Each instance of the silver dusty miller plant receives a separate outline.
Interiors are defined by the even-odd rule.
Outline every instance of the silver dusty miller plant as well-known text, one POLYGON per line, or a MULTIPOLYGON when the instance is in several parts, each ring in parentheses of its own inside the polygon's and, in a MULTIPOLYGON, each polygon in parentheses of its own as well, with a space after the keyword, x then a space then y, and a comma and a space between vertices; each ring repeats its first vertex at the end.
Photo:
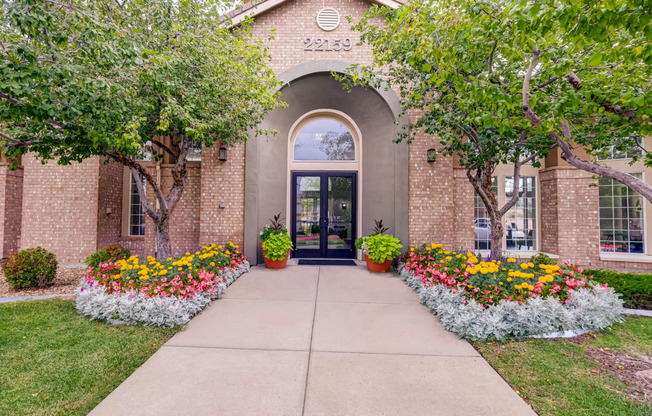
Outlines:
POLYGON ((522 304, 505 300, 496 305, 485 308, 472 299, 467 300, 462 289, 456 293, 440 284, 425 288, 420 278, 407 270, 401 264, 399 271, 401 278, 420 294, 420 301, 439 317, 445 329, 455 333, 462 337, 474 340, 482 340, 491 339, 502 340, 512 337, 520 338, 538 336, 545 337, 555 333, 569 331, 576 333, 601 330, 617 322, 622 322, 623 302, 613 288, 600 287, 579 289, 570 294, 571 303, 561 304, 558 300, 551 297, 546 299, 531 299, 522 304))
POLYGON ((124 293, 119 295, 106 293, 103 287, 96 284, 90 285, 86 279, 82 279, 80 286, 76 291, 76 308, 79 313, 94 319, 100 319, 116 324, 141 324, 155 326, 180 326, 185 324, 195 315, 210 304, 212 300, 221 298, 231 284, 250 269, 250 264, 245 261, 234 269, 226 269, 220 275, 226 280, 215 285, 213 295, 208 291, 204 291, 189 299, 170 297, 165 298, 155 297, 148 298, 134 291, 124 293))

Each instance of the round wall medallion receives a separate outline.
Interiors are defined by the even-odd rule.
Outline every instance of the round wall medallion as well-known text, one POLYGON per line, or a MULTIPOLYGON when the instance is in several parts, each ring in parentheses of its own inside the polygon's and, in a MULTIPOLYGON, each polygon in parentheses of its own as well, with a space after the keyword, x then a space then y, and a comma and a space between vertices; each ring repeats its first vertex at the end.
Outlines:
POLYGON ((339 26, 340 22, 340 15, 336 9, 327 7, 319 11, 317 15, 317 23, 320 28, 325 31, 331 31, 335 29, 339 26))

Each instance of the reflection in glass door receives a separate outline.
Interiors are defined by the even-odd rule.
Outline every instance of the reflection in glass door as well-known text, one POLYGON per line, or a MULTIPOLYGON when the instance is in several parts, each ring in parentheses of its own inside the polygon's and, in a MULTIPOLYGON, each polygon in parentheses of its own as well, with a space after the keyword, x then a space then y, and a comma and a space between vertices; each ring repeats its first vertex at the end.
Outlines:
POLYGON ((320 225, 321 215, 321 176, 295 176, 294 187, 294 194, 293 235, 294 246, 297 252, 305 253, 305 257, 321 257, 321 229, 320 225))
POLYGON ((356 226, 356 173, 336 172, 313 172, 307 173, 293 172, 292 215, 292 237, 295 248, 294 256, 299 257, 318 258, 322 257, 337 258, 355 258, 354 246, 356 226))

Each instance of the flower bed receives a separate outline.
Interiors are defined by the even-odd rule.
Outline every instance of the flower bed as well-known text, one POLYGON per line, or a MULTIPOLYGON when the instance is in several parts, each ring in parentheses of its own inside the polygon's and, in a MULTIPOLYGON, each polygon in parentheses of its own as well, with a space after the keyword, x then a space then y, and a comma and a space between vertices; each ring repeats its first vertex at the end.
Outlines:
POLYGON ((413 247, 401 257, 400 274, 407 284, 419 292, 422 302, 438 315, 446 329, 470 339, 504 339, 510 337, 521 337, 536 336, 565 331, 600 330, 622 319, 622 301, 613 289, 593 282, 591 276, 585 275, 580 267, 567 263, 563 266, 549 265, 536 265, 532 263, 518 263, 514 260, 482 262, 472 253, 458 253, 445 250, 440 243, 417 248, 413 247))
POLYGON ((76 307, 79 312, 94 319, 102 319, 113 323, 140 324, 163 326, 183 325, 212 301, 224 295, 227 287, 250 268, 247 258, 238 250, 238 246, 230 242, 225 246, 207 245, 193 254, 188 253, 180 258, 169 258, 161 263, 149 256, 143 264, 137 256, 115 262, 100 263, 97 267, 89 267, 76 292, 76 307))

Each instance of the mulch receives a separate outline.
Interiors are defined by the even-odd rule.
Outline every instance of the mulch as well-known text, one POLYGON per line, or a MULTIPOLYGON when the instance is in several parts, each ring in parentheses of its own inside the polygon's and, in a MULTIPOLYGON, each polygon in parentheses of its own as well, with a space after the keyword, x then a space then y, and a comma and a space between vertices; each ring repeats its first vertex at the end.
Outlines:
POLYGON ((608 371, 612 373, 629 386, 628 396, 641 401, 647 401, 652 403, 652 357, 640 354, 636 357, 606 348, 597 348, 587 350, 587 357, 592 361, 598 364, 601 371, 608 371))
POLYGON ((37 288, 14 289, 9 286, 0 267, 0 297, 34 296, 39 295, 73 294, 85 272, 85 268, 59 268, 55 279, 49 285, 37 288))

